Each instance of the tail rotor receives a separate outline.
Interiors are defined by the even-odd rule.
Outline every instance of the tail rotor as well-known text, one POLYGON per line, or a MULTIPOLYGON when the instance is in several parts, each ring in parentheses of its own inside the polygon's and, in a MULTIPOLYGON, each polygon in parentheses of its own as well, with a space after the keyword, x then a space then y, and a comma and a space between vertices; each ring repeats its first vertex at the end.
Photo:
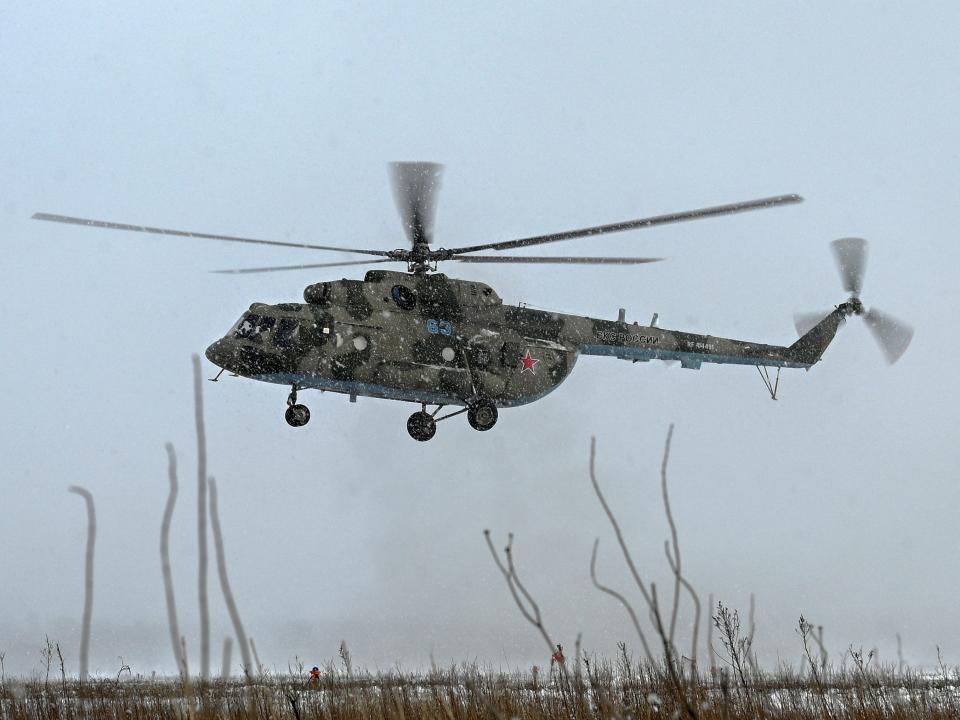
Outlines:
MULTIPOLYGON (((838 269, 844 289, 851 294, 849 300, 837 307, 845 316, 856 315, 862 316, 888 363, 893 364, 904 354, 912 339, 914 331, 910 325, 888 314, 874 308, 866 309, 860 299, 867 261, 867 242, 860 238, 842 238, 832 242, 831 247, 838 269)), ((799 313, 794 316, 795 324, 798 332, 802 337, 832 313, 799 313)))
POLYGON ((881 349, 888 363, 893 364, 904 354, 912 339, 914 331, 912 327, 897 319, 874 308, 870 308, 863 316, 867 325, 881 349))

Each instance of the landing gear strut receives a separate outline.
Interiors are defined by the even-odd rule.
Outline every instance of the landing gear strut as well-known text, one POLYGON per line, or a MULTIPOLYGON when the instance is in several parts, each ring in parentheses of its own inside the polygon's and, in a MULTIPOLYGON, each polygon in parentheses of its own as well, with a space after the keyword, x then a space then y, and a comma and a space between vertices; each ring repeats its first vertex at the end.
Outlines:
POLYGON ((297 403, 297 392, 298 388, 295 384, 292 388, 287 400, 287 409, 285 413, 285 419, 288 424, 293 427, 301 427, 307 424, 310 419, 310 412, 307 406, 297 403))
POLYGON ((498 411, 495 405, 491 400, 483 398, 473 400, 467 407, 436 417, 445 405, 438 405, 433 412, 427 412, 427 403, 421 403, 423 410, 413 413, 407 420, 407 430, 411 437, 420 442, 424 442, 433 438, 436 433, 436 423, 466 413, 470 426, 479 431, 485 431, 490 429, 496 424, 498 417, 498 411))

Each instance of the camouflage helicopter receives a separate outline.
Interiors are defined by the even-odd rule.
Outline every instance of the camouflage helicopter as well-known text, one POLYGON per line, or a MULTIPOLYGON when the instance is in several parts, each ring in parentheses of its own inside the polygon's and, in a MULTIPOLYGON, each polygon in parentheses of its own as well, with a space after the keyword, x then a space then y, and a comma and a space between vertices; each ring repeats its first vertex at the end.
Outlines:
POLYGON ((545 397, 569 375, 579 355, 607 356, 638 362, 654 360, 679 361, 684 368, 699 369, 703 362, 755 366, 774 400, 782 368, 808 368, 817 363, 847 316, 862 315, 891 363, 903 354, 913 335, 909 326, 874 309, 866 311, 859 298, 866 258, 866 241, 850 238, 834 241, 833 248, 849 298, 828 313, 796 317, 800 338, 788 347, 661 329, 655 316, 647 326, 627 322, 622 308, 616 320, 599 319, 505 304, 492 287, 474 280, 453 278, 436 271, 440 262, 611 265, 654 263, 660 258, 475 255, 477 251, 499 251, 766 208, 800 202, 799 195, 785 195, 531 237, 448 249, 432 247, 436 199, 443 167, 436 163, 392 163, 392 190, 411 247, 392 250, 362 249, 189 232, 37 213, 35 219, 138 232, 359 254, 372 257, 365 260, 216 271, 231 273, 254 273, 404 262, 408 271, 368 270, 363 280, 345 279, 310 284, 303 290, 304 303, 252 304, 227 334, 206 348, 206 357, 224 372, 290 387, 284 419, 294 428, 308 424, 311 411, 297 400, 299 391, 309 389, 380 398, 418 403, 422 408, 407 419, 407 431, 414 440, 427 441, 435 435, 437 422, 465 413, 472 428, 487 432, 497 423, 499 409, 523 405, 545 397))

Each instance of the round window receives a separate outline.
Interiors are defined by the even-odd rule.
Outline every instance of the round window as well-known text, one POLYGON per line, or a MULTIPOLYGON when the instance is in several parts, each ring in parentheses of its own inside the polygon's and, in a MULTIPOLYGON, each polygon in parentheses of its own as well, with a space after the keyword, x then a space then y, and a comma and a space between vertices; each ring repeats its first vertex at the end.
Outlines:
POLYGON ((394 301, 400 309, 408 310, 413 309, 416 304, 416 296, 414 292, 405 286, 401 285, 397 285, 392 288, 391 294, 394 301))

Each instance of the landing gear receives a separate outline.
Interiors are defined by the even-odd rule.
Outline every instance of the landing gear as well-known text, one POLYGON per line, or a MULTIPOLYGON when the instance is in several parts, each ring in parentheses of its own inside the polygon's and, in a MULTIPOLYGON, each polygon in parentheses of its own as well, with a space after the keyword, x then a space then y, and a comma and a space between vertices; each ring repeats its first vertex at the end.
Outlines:
POLYGON ((288 407, 285 413, 286 422, 293 427, 301 427, 307 424, 310 418, 310 412, 306 405, 299 404, 295 404, 288 407))
POLYGON ((293 427, 301 427, 307 424, 310 419, 310 412, 307 406, 297 403, 297 392, 298 388, 295 384, 292 388, 287 400, 287 409, 285 413, 285 419, 288 424, 293 427))
POLYGON ((424 410, 412 414, 408 419, 407 424, 407 431, 413 439, 421 442, 425 442, 433 438, 436 432, 436 422, 433 416, 432 416, 424 410))
POLYGON ((498 419, 498 411, 494 403, 488 399, 480 399, 474 403, 468 408, 467 415, 468 421, 471 427, 479 431, 486 431, 492 428, 496 423, 498 419))
POLYGON ((422 442, 432 439, 436 433, 436 423, 466 413, 470 426, 479 431, 485 431, 490 429, 496 424, 498 417, 498 412, 494 403, 490 399, 483 398, 475 400, 468 406, 436 417, 445 406, 440 404, 432 412, 428 412, 426 403, 421 403, 422 410, 411 415, 407 422, 407 431, 413 439, 422 442))

